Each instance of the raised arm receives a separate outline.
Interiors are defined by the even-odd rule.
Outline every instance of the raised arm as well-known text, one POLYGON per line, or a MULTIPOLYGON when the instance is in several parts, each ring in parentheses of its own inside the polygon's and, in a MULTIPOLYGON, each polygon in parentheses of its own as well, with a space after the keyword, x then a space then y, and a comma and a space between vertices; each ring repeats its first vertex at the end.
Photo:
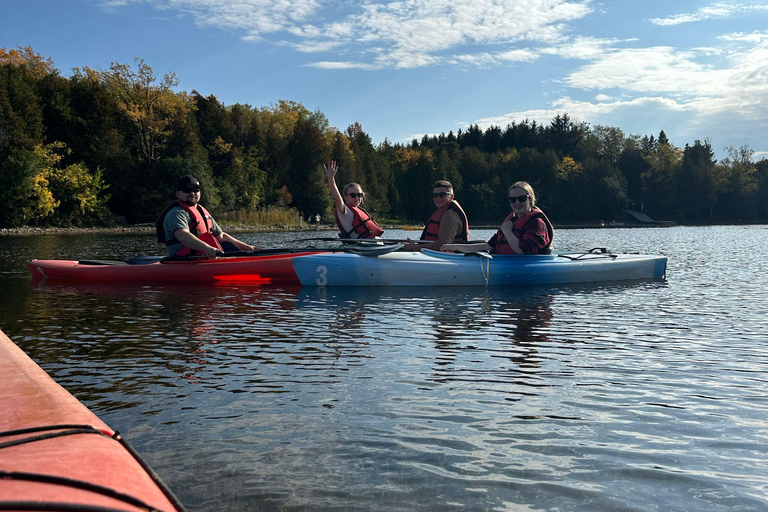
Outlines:
POLYGON ((327 183, 332 195, 336 206, 336 210, 342 214, 346 214, 346 207, 335 181, 335 176, 338 170, 336 162, 332 160, 327 163, 324 167, 327 179, 327 183))

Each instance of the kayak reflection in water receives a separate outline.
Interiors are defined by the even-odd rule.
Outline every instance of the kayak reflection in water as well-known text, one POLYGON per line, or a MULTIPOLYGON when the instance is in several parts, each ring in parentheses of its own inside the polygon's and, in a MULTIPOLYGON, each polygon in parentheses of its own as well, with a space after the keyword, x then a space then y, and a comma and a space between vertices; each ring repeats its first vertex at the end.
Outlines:
POLYGON ((530 184, 519 180, 508 189, 508 198, 512 212, 504 221, 495 235, 487 243, 461 244, 445 244, 440 249, 445 252, 457 252, 470 253, 486 251, 495 254, 550 254, 553 235, 553 228, 551 223, 544 213, 535 204, 535 194, 530 184))
POLYGON ((201 197, 200 183, 194 176, 188 175, 180 178, 175 192, 176 200, 169 204, 157 220, 156 227, 159 243, 163 243, 167 246, 168 256, 182 256, 204 254, 207 259, 215 259, 220 252, 239 251, 254 251, 255 247, 239 240, 223 231, 205 208, 198 204, 201 197))

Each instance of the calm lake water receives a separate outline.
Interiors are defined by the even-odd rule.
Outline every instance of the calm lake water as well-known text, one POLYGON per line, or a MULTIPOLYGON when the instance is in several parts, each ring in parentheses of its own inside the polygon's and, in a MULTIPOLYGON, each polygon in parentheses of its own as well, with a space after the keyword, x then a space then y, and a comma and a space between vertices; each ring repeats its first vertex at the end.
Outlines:
MULTIPOLYGON (((153 285, 32 285, 24 261, 33 258, 121 258, 140 252, 161 253, 151 236, 103 235, 0 237, 0 327, 51 375, 133 444, 191 511, 323 510, 424 511, 765 511, 768 507, 768 267, 766 226, 559 230, 555 236, 559 250, 586 250, 596 247, 669 256, 667 280, 578 286, 450 289, 313 289, 247 286, 153 285)), ((264 246, 289 245, 317 233, 245 234, 241 239, 264 246)), ((393 230, 388 238, 404 238, 418 233, 393 230)), ((491 231, 473 231, 473 238, 484 239, 491 231)))

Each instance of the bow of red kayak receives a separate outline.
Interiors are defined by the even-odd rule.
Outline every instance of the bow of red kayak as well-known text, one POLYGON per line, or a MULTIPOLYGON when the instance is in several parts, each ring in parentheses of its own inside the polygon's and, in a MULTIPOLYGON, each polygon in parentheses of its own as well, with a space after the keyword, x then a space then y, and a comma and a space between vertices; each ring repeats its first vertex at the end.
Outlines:
POLYGON ((119 436, 92 412, 52 379, 0 330, 0 382, 3 390, 0 397, 0 510, 97 510, 144 511, 148 510, 181 511, 183 507, 157 476, 119 436))

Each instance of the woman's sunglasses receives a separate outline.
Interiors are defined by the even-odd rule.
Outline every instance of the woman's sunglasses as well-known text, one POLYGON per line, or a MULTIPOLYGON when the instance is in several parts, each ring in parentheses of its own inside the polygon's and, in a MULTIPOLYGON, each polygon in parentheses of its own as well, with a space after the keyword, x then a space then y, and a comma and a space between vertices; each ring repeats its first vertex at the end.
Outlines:
POLYGON ((356 193, 352 192, 354 193, 347 193, 346 195, 350 196, 352 198, 356 198, 358 197, 362 199, 366 195, 362 192, 360 193, 356 193))
POLYGON ((437 193, 433 193, 432 195, 433 199, 436 198, 444 198, 448 195, 450 195, 450 193, 446 192, 441 192, 437 193))
POLYGON ((529 195, 525 194, 527 195, 522 195, 514 197, 515 196, 509 196, 508 199, 510 204, 514 204, 516 202, 524 202, 528 201, 529 195))

